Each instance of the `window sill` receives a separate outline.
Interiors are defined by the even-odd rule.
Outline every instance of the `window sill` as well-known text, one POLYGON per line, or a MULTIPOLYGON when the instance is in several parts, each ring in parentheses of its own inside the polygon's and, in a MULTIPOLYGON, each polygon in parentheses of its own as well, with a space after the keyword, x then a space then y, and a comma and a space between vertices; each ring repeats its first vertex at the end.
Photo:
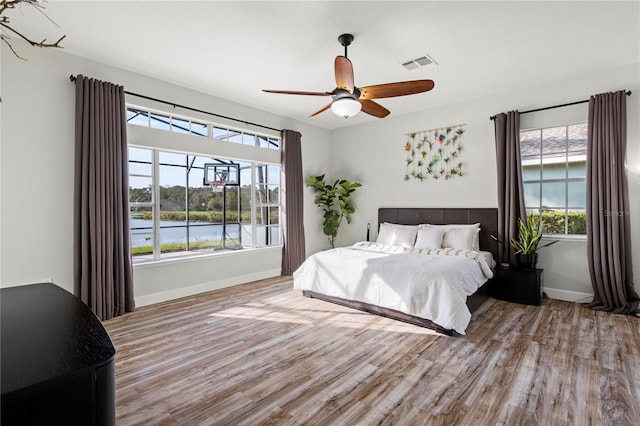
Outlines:
POLYGON ((263 251, 281 251, 284 245, 272 245, 272 246, 256 248, 245 248, 237 250, 227 250, 215 252, 179 255, 158 260, 145 260, 136 262, 134 258, 133 268, 135 269, 155 266, 175 263, 198 262, 215 258, 231 256, 241 256, 248 253, 253 253, 263 251))
POLYGON ((556 240, 570 242, 587 242, 587 235, 577 235, 547 234, 543 234, 541 241, 542 240, 556 240))

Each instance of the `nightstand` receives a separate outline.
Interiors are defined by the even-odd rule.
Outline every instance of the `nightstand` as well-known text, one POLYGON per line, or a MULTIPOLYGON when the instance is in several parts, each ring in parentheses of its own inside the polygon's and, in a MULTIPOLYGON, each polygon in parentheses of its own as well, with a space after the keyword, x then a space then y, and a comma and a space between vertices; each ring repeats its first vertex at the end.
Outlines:
POLYGON ((494 271, 494 277, 492 287, 491 296, 501 300, 530 305, 540 305, 542 300, 542 281, 543 269, 523 269, 513 266, 507 268, 497 267, 494 271))

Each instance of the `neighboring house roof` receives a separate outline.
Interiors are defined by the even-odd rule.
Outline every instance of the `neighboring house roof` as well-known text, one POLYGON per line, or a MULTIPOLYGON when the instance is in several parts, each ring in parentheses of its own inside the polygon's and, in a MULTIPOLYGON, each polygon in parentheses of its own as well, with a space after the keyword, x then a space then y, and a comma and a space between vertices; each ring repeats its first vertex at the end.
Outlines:
POLYGON ((575 125, 559 127, 539 129, 524 131, 520 133, 521 158, 524 160, 539 157, 541 154, 546 157, 562 157, 566 155, 586 155, 587 124, 583 123, 575 125))

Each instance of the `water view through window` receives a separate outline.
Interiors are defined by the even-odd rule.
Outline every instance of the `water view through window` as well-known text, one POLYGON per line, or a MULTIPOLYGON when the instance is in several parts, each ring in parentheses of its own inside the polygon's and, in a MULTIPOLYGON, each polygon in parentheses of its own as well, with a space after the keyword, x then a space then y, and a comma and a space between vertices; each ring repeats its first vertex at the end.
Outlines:
POLYGON ((200 252, 211 252, 219 250, 235 250, 247 247, 264 247, 280 243, 279 200, 280 166, 250 163, 135 147, 129 147, 131 245, 133 255, 140 260, 150 260, 200 252), (205 176, 205 167, 217 164, 238 171, 238 177, 233 184, 227 184, 219 188, 213 188, 205 176), (153 170, 158 170, 155 180, 153 170))
POLYGON ((172 143, 179 150, 171 151, 145 146, 129 146, 129 188, 131 249, 136 263, 152 260, 229 250, 264 247, 281 244, 279 191, 280 187, 280 165, 238 160, 180 152, 184 135, 192 136, 200 143, 208 144, 208 142, 241 144, 259 151, 280 149, 280 138, 221 126, 189 118, 128 106, 127 111, 128 124, 179 135, 172 143))

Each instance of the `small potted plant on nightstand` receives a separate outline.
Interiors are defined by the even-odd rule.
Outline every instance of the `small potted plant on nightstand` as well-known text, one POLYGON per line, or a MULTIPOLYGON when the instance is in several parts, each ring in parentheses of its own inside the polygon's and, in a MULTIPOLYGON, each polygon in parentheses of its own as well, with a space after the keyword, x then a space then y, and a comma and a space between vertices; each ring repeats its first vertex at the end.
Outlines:
POLYGON ((549 246, 559 241, 557 240, 553 241, 540 247, 538 245, 542 236, 542 221, 538 219, 536 215, 530 214, 527 218, 526 223, 519 219, 518 228, 518 238, 512 240, 511 243, 515 250, 516 257, 518 258, 518 263, 521 268, 528 269, 535 269, 537 264, 538 256, 537 249, 549 246))

